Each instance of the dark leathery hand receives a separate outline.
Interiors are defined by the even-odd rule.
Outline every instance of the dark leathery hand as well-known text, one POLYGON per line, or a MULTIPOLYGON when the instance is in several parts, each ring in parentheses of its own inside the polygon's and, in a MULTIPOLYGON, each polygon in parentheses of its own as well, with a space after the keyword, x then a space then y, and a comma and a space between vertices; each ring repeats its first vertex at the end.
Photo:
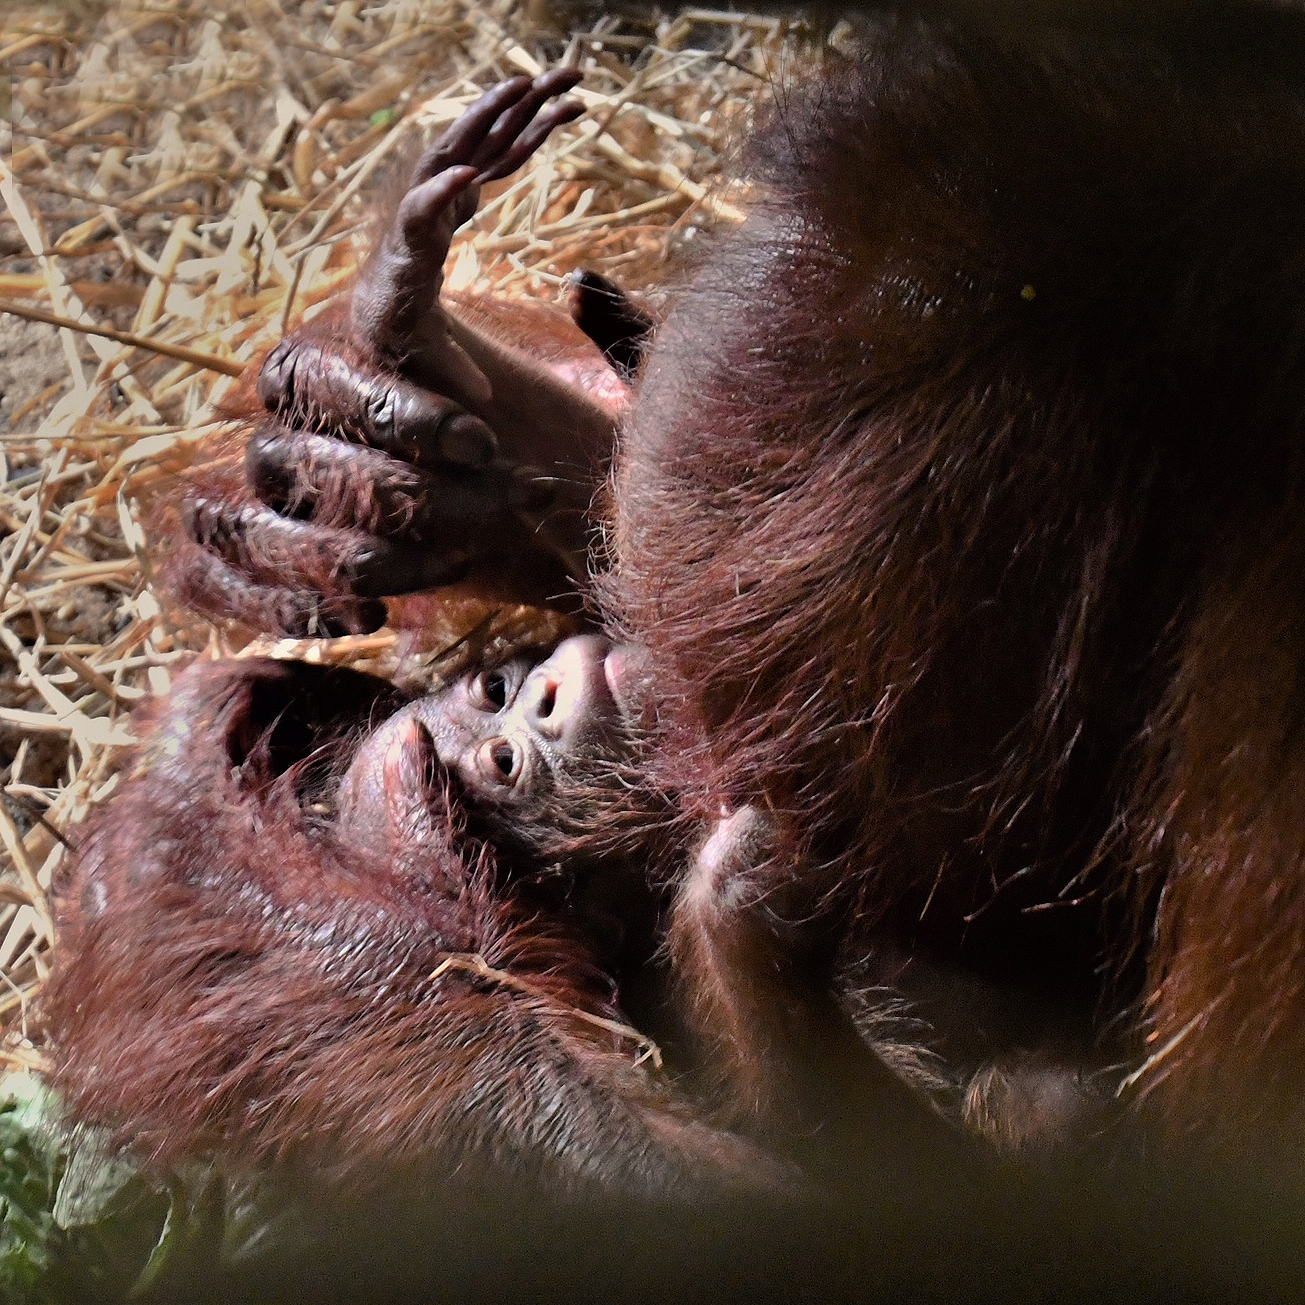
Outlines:
POLYGON ((386 607, 380 600, 324 595, 313 590, 255 581, 226 562, 219 554, 190 540, 183 540, 178 555, 169 563, 169 582, 184 605, 213 619, 234 619, 262 632, 292 638, 331 637, 365 634, 380 629, 386 620, 386 607))
POLYGON ((574 101, 559 101, 540 113, 547 99, 575 88, 582 76, 574 69, 554 69, 533 80, 524 76, 514 77, 489 91, 433 143, 415 167, 411 184, 415 186, 452 167, 467 166, 475 169, 481 182, 505 176, 523 163, 555 127, 580 115, 583 107, 574 101))
POLYGON ((567 99, 545 107, 546 100, 573 87, 581 78, 574 70, 555 70, 536 79, 516 77, 488 92, 432 144, 415 169, 407 192, 379 252, 355 288, 352 303, 353 328, 359 343, 401 366, 409 366, 448 385, 453 396, 470 406, 488 401, 489 390, 482 374, 440 327, 438 298, 452 234, 475 213, 481 183, 510 174, 535 152, 555 127, 580 115, 583 106, 567 99))
POLYGON ((575 101, 548 102, 577 83, 578 73, 561 69, 535 79, 517 77, 484 95, 425 152, 387 233, 353 289, 347 315, 335 314, 285 339, 270 352, 257 378, 257 395, 268 416, 247 438, 244 489, 215 487, 183 504, 183 527, 191 540, 173 566, 193 606, 261 628, 295 635, 354 632, 377 627, 384 617, 376 600, 451 584, 498 558, 553 557, 558 547, 531 514, 556 507, 557 483, 500 451, 492 386, 439 303, 452 233, 475 212, 481 183, 514 171, 561 124, 582 112, 575 101))
POLYGON ((394 374, 365 363, 352 361, 315 339, 293 336, 282 341, 271 351, 260 372, 257 389, 264 407, 287 425, 334 435, 375 448, 419 467, 436 468, 446 463, 466 467, 486 467, 498 452, 493 430, 451 400, 394 374))
POLYGON ((315 527, 348 529, 435 546, 453 538, 462 550, 478 542, 488 545, 511 524, 512 514, 519 509, 541 507, 551 494, 551 487, 529 479, 521 470, 499 466, 484 468, 449 468, 440 478, 371 448, 347 444, 322 435, 267 425, 253 435, 246 447, 246 476, 261 502, 288 517, 312 521, 315 527))
POLYGON ((317 525, 289 519, 259 504, 229 502, 196 495, 183 504, 183 524, 189 536, 255 582, 312 590, 327 596, 369 598, 406 593, 450 583, 463 576, 472 561, 471 552, 458 548, 435 553, 355 530, 317 525))

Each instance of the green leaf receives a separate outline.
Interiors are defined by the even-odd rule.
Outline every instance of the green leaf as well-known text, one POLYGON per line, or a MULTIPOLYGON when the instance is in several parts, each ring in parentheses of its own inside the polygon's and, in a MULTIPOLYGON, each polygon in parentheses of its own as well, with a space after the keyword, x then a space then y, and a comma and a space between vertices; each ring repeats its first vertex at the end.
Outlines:
POLYGON ((55 1299, 50 1277, 65 1242, 52 1211, 62 1168, 62 1153, 48 1126, 54 1098, 35 1075, 11 1074, 0 1080, 0 1298, 18 1305, 45 1305, 55 1299))

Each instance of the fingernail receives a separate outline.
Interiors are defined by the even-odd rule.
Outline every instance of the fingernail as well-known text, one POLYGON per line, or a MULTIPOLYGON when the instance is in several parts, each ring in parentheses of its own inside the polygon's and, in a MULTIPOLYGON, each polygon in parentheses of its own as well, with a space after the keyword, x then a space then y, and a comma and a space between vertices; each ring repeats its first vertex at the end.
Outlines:
POLYGON ((292 367, 288 365, 293 346, 288 338, 278 343, 265 360, 260 370, 256 384, 256 391, 260 401, 268 411, 275 412, 288 405, 292 398, 292 367))
POLYGON ((479 419, 468 414, 462 414, 443 422, 439 437, 441 453, 446 460, 464 466, 477 468, 487 466, 496 457, 498 450, 497 440, 489 426, 479 419))

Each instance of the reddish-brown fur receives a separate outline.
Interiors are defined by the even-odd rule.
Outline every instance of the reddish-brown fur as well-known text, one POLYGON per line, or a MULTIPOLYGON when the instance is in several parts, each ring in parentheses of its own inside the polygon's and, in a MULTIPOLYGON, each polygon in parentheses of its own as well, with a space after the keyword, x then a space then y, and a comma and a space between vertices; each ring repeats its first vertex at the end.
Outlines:
POLYGON ((1299 1130, 1300 994, 1305 988, 1305 844, 1297 808, 1305 608, 1287 575, 1301 566, 1302 452, 1302 81, 1263 56, 1280 31, 1255 47, 1200 34, 1167 65, 1130 51, 1085 57, 1074 40, 1023 50, 980 38, 941 48, 907 24, 884 38, 872 63, 849 65, 782 99, 773 126, 753 142, 754 210, 677 299, 643 375, 618 462, 607 607, 663 672, 669 746, 656 753, 656 778, 709 818, 720 805, 761 804, 795 830, 755 889, 782 891, 792 919, 834 919, 848 949, 868 949, 882 933, 982 973, 1116 1009, 1131 991, 1126 969, 1104 990, 1097 971, 1147 952, 1136 1042, 1125 1032, 1122 1051, 1145 1063, 1132 1091, 1162 1094, 1169 1122, 1210 1136, 1237 1137, 1263 1113, 1284 1112, 1299 1130))
POLYGON ((84 1114, 124 1126, 137 1155, 166 1165, 209 1150, 241 1165, 289 1164, 331 1177, 356 1197, 402 1184, 420 1192, 456 1174, 484 1177, 493 1165, 554 1192, 591 1190, 671 1200, 783 1175, 747 1145, 694 1121, 637 1063, 643 1042, 620 1021, 611 985, 575 925, 548 913, 489 847, 465 835, 450 803, 422 808, 387 846, 345 846, 304 812, 304 798, 340 732, 386 714, 403 699, 388 684, 354 672, 289 663, 252 661, 197 666, 180 680, 156 724, 119 801, 84 835, 77 893, 64 899, 60 941, 68 959, 47 1005, 63 1050, 59 1076, 84 1114))
MULTIPOLYGON (((648 787, 676 796, 687 828, 708 831, 726 810, 766 812, 744 855, 691 852, 668 925, 674 984, 699 1066, 722 1082, 731 1119, 768 1136, 845 1111, 898 1130, 912 1107, 883 1065, 872 988, 918 996, 936 1049, 980 1130, 1008 1140, 1075 1127, 1061 1074, 994 1070, 1030 1050, 1073 1065, 1118 1059, 1125 1098, 1163 1127, 1207 1145, 1301 1133, 1305 943, 1302 702, 1305 332, 1305 80, 1283 52, 1305 49, 1297 20, 1248 9, 1136 50, 1083 34, 996 35, 902 20, 874 28, 864 56, 832 61, 820 81, 783 93, 748 154, 755 199, 745 225, 717 239, 659 330, 619 441, 610 499, 610 568, 598 585, 609 627, 644 647, 656 672, 660 718, 644 756, 648 787), (975 1024, 989 985, 1010 996, 1020 1017, 975 1024), (821 1095, 825 1054, 849 1071, 821 1095)), ((483 868, 459 868, 431 899, 411 886, 430 852, 408 847, 415 869, 315 840, 245 794, 224 805, 226 772, 185 769, 185 798, 157 763, 99 820, 78 874, 94 886, 183 813, 194 838, 67 930, 47 1015, 64 1048, 62 1080, 89 1115, 114 1118, 167 1154, 210 1142, 256 1158, 331 1141, 348 1166, 381 1156, 438 1170, 465 1152, 530 1178, 555 1167, 661 1193, 676 1173, 738 1173, 742 1144, 664 1103, 611 1040, 559 1008, 613 1016, 581 942, 515 913, 519 891, 483 868), (446 950, 476 951, 557 998, 547 1017, 512 987, 431 973, 446 950), (235 980, 230 957, 249 951, 254 969, 235 980)))

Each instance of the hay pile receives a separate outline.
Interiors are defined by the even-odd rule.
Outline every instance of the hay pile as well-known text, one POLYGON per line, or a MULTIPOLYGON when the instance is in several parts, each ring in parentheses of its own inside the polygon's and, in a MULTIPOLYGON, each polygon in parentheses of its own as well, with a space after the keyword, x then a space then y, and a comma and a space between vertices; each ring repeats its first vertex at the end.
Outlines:
POLYGON ((12 80, 12 149, 0 150, 0 732, 0 1028, 7 1030, 0 1066, 39 1065, 42 1053, 26 1009, 50 964, 52 941, 47 888, 64 851, 59 834, 112 792, 131 707, 192 658, 269 652, 393 666, 393 637, 248 646, 171 608, 153 585, 146 508, 214 434, 216 408, 245 363, 335 292, 357 262, 366 200, 389 161, 457 116, 484 89, 507 76, 570 61, 585 69, 586 117, 561 132, 523 175, 500 184, 456 249, 450 281, 513 295, 559 295, 561 277, 582 263, 638 289, 663 278, 667 259, 708 221, 732 219, 729 195, 711 188, 742 112, 804 33, 777 19, 695 11, 621 19, 594 10, 467 0, 258 0, 226 7, 194 0, 8 5, 0 34, 0 69, 12 80))

